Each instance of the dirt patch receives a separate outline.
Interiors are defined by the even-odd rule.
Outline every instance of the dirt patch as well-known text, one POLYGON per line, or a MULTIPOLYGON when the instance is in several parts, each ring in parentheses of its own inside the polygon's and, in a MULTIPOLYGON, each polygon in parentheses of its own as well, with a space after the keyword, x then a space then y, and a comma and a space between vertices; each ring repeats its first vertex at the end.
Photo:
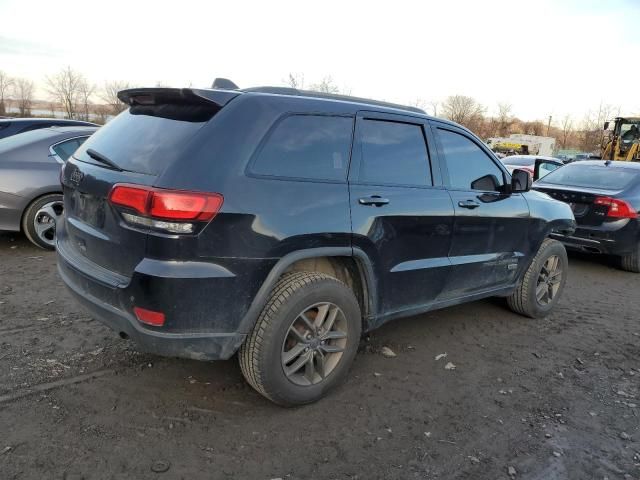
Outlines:
POLYGON ((640 450, 639 410, 640 348, 640 276, 619 271, 605 259, 570 256, 570 276, 564 298, 554 314, 541 322, 525 319, 508 311, 500 299, 483 301, 393 322, 364 339, 348 382, 318 404, 287 410, 270 404, 245 384, 235 360, 209 363, 155 357, 137 352, 135 347, 87 316, 66 293, 55 271, 55 255, 32 247, 21 236, 2 234, 0 242, 0 478, 69 478, 350 479, 511 478, 536 479, 639 478, 640 450), (390 358, 381 352, 386 345, 397 355, 390 358))

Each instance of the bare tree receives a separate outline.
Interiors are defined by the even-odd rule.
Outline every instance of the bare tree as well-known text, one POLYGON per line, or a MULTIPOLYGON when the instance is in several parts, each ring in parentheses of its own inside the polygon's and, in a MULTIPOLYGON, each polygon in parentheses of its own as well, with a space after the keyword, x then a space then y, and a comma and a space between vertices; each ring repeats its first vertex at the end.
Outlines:
POLYGON ((512 113, 512 108, 511 104, 505 103, 498 103, 498 108, 496 122, 497 131, 499 136, 505 136, 509 134, 512 125, 514 121, 512 113))
POLYGON ((604 104, 601 102, 597 110, 591 110, 586 114, 582 124, 582 132, 581 147, 584 152, 592 152, 597 150, 602 142, 603 134, 603 126, 604 122, 619 114, 620 108, 609 104, 604 104))
POLYGON ((67 118, 73 119, 76 115, 78 106, 78 98, 80 95, 81 85, 86 82, 82 74, 74 70, 69 65, 50 77, 46 77, 46 88, 49 94, 61 104, 67 118))
POLYGON ((409 106, 416 107, 422 110, 426 110, 426 106, 427 104, 426 100, 420 97, 416 97, 413 101, 409 103, 409 106))
POLYGON ((78 96, 79 108, 81 111, 82 120, 89 121, 90 117, 91 98, 95 91, 95 84, 91 84, 84 79, 79 86, 78 96))
POLYGON ((340 92, 340 89, 335 84, 330 76, 326 76, 318 83, 310 85, 310 90, 325 93, 331 93, 335 94, 340 92))
POLYGON ((107 121, 109 115, 111 111, 111 107, 107 105, 94 105, 94 112, 97 118, 94 118, 94 122, 104 125, 107 121))
POLYGON ((304 74, 300 73, 294 73, 290 72, 287 78, 284 82, 290 87, 297 89, 304 89, 304 74))
POLYGON ((522 130, 524 134, 540 136, 544 132, 545 127, 542 121, 537 120, 535 121, 531 121, 529 122, 525 121, 521 122, 522 130))
POLYGON ((499 130, 499 122, 497 118, 492 116, 485 119, 484 124, 484 129, 487 133, 486 137, 494 137, 498 136, 499 130))
POLYGON ((459 123, 473 131, 477 131, 483 122, 485 109, 481 104, 471 97, 460 95, 454 95, 446 98, 442 105, 442 113, 444 117, 453 121, 459 123))
POLYGON ((106 82, 99 97, 108 105, 111 115, 116 115, 125 110, 127 106, 119 100, 117 95, 119 91, 131 88, 130 82, 122 81, 113 81, 109 82, 106 82))
POLYGON ((429 104, 431 108, 432 114, 435 117, 439 116, 438 115, 438 110, 439 102, 434 100, 435 101, 430 101, 429 104))
POLYGON ((11 78, 4 72, 0 69, 0 117, 6 114, 8 107, 6 103, 10 91, 15 81, 11 78))
POLYGON ((31 108, 33 101, 34 85, 33 81, 23 78, 17 78, 14 83, 14 94, 19 110, 20 116, 25 117, 31 116, 31 108))
POLYGON ((563 149, 566 149, 567 141, 572 132, 573 123, 571 118, 568 114, 563 117, 561 126, 562 134, 561 144, 563 149))

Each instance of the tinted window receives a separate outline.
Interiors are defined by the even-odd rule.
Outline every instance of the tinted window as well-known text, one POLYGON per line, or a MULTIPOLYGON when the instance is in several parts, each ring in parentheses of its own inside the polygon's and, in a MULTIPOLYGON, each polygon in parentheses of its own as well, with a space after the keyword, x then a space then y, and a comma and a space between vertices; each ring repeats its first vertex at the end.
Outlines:
POLYGON ((360 181, 379 184, 394 184, 424 186, 432 184, 427 151, 422 127, 418 125, 376 120, 362 120, 359 130, 362 148, 362 159, 359 176, 360 181))
POLYGON ((495 175, 499 185, 503 185, 503 175, 502 171, 482 149, 475 143, 463 135, 446 130, 438 129, 438 132, 449 177, 450 187, 454 189, 468 190, 473 188, 472 183, 476 180, 487 175, 495 175))
POLYGON ((186 144, 206 123, 213 114, 201 111, 200 107, 189 105, 162 105, 145 107, 147 106, 134 107, 122 113, 110 121, 82 145, 75 156, 82 161, 101 165, 86 154, 86 149, 90 148, 107 157, 124 170, 155 175, 159 174, 170 164, 178 159, 186 144))
POLYGON ((85 141, 87 137, 82 138, 77 138, 66 141, 58 144, 53 147, 54 152, 65 162, 81 144, 85 141))
POLYGON ((298 178, 334 180, 344 180, 346 176, 351 142, 353 119, 348 117, 309 115, 293 115, 283 119, 272 132, 258 156, 252 168, 253 173, 264 175, 298 178))
POLYGON ((600 166, 598 165, 586 165, 579 163, 566 165, 552 172, 544 177, 544 183, 571 186, 612 190, 623 190, 633 182, 640 178, 640 171, 633 169, 600 166))

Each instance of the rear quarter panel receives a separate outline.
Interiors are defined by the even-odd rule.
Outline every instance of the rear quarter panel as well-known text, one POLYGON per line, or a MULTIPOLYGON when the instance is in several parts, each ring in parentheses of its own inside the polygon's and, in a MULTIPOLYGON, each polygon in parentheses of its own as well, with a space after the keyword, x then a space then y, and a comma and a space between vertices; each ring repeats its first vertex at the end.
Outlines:
POLYGON ((151 258, 178 260, 193 260, 214 263, 225 267, 236 276, 226 283, 233 286, 224 292, 230 318, 241 318, 277 261, 289 253, 316 247, 351 247, 351 226, 349 210, 349 194, 347 182, 328 182, 254 176, 246 170, 254 153, 271 127, 281 116, 295 112, 346 113, 327 102, 318 102, 312 107, 294 99, 272 98, 245 94, 231 101, 192 139, 181 160, 168 167, 156 181, 156 187, 221 193, 224 197, 223 208, 198 236, 176 239, 149 234, 147 241, 147 256, 151 258))

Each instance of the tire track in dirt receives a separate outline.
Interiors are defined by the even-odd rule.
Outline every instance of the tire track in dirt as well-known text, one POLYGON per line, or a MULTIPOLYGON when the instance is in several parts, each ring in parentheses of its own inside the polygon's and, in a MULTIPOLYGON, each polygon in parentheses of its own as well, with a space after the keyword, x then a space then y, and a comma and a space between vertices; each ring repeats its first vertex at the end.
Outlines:
POLYGON ((9 403, 37 393, 45 392, 50 390, 91 380, 115 373, 115 370, 109 369, 111 370, 101 370, 89 373, 73 376, 50 382, 40 384, 24 389, 5 394, 0 396, 0 404, 9 403))

